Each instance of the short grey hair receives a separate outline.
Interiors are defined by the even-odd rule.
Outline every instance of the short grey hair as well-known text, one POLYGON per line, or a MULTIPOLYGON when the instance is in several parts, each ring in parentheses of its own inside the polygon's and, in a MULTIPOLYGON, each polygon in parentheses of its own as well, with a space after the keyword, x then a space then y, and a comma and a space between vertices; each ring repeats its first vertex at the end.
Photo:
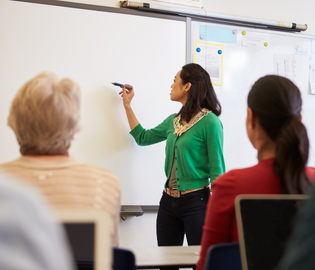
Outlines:
POLYGON ((17 93, 12 102, 8 119, 8 125, 12 128, 15 133, 20 146, 20 152, 24 155, 61 155, 66 154, 70 146, 75 133, 79 130, 80 112, 80 87, 73 80, 66 78, 59 80, 57 76, 52 72, 42 72, 35 77, 24 84, 17 93))

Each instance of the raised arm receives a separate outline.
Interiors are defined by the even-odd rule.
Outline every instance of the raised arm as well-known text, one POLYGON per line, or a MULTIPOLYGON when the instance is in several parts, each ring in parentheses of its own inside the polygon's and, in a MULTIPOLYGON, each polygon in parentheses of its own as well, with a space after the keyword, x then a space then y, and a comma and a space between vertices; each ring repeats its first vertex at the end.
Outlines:
POLYGON ((139 123, 131 107, 131 100, 133 99, 134 95, 134 90, 133 88, 129 90, 125 88, 124 84, 122 87, 122 91, 119 94, 121 95, 126 113, 130 128, 132 131, 139 123))

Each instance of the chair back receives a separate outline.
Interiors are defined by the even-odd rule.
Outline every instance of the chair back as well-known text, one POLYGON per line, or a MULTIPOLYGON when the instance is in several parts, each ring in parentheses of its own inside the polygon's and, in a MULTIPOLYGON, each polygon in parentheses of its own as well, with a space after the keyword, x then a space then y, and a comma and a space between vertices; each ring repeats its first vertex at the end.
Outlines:
POLYGON ((135 258, 134 253, 130 250, 114 247, 113 250, 113 270, 136 270, 135 258))
POLYGON ((78 270, 88 270, 92 269, 97 270, 112 270, 112 257, 111 228, 113 227, 112 220, 109 215, 109 214, 103 211, 93 210, 59 209, 55 209, 55 216, 60 223, 64 226, 65 234, 68 238, 70 247, 74 258, 74 264, 78 270))
POLYGON ((207 252, 206 261, 204 266, 204 270, 242 270, 240 254, 239 245, 239 243, 224 243, 222 244, 217 244, 210 246, 207 252))
POLYGON ((235 208, 242 266, 242 270, 274 270, 282 256, 292 229, 292 222, 297 211, 306 201, 310 197, 305 195, 280 194, 276 195, 275 194, 259 195, 238 195, 235 200, 235 208))

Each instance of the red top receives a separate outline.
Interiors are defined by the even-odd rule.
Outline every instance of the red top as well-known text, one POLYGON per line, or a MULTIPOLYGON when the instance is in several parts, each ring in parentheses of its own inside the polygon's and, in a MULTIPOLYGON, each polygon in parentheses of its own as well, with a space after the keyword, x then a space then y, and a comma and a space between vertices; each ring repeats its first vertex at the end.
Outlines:
MULTIPOLYGON (((282 194, 280 182, 272 168, 274 157, 260 162, 255 166, 243 169, 232 170, 218 178, 212 183, 212 194, 207 206, 207 211, 205 221, 203 228, 203 234, 201 244, 201 249, 200 258, 197 264, 197 270, 203 270, 205 259, 209 246, 220 243, 233 242, 238 242, 238 235, 234 204, 235 197, 240 194, 282 194)), ((311 180, 315 177, 315 168, 307 168, 307 174, 311 180)))

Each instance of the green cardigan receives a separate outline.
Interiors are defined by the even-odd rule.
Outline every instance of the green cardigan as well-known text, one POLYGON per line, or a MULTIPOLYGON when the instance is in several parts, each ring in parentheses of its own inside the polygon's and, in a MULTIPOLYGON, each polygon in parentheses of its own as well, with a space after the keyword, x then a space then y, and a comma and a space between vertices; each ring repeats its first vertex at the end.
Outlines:
POLYGON ((169 178, 175 153, 175 162, 177 186, 178 191, 182 191, 200 188, 209 185, 209 180, 213 181, 220 175, 225 172, 225 166, 223 154, 223 127, 221 122, 216 115, 210 112, 188 130, 180 136, 173 134, 175 130, 173 124, 176 114, 171 115, 160 124, 154 128, 146 130, 139 123, 130 133, 134 138, 138 145, 144 146, 154 144, 166 140, 166 147, 165 152, 166 156, 165 163, 165 168, 166 179, 165 186, 169 178))

